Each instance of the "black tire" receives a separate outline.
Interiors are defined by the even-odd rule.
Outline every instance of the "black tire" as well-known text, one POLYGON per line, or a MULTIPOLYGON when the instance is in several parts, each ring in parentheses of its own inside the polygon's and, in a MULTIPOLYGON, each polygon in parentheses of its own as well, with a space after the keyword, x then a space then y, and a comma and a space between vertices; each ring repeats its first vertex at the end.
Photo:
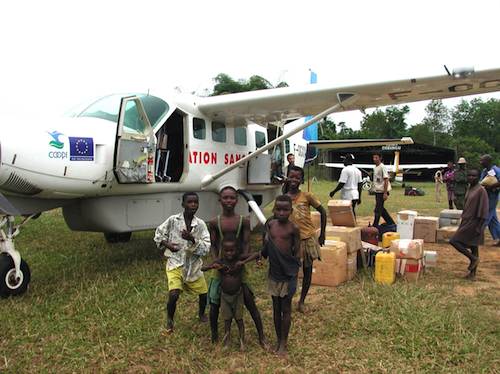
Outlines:
POLYGON ((31 276, 30 270, 28 265, 22 258, 20 268, 22 277, 20 282, 16 284, 13 276, 15 272, 14 262, 10 256, 4 253, 0 255, 0 297, 5 298, 11 296, 16 296, 24 294, 27 291, 31 276))
POLYGON ((122 243, 130 241, 132 233, 130 232, 127 232, 123 233, 104 233, 105 240, 109 243, 122 243))

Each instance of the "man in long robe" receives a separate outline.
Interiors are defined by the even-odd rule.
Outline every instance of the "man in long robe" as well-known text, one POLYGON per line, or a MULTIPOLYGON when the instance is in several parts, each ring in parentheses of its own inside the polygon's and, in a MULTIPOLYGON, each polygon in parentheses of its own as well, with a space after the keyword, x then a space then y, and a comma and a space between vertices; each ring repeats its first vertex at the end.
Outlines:
POLYGON ((465 202, 461 218, 461 222, 459 228, 450 240, 450 244, 458 251, 464 255, 469 259, 470 263, 468 268, 469 272, 467 279, 474 279, 479 261, 479 255, 478 246, 482 238, 488 213, 488 196, 486 191, 479 183, 479 170, 472 169, 467 171, 467 179, 470 186, 465 198, 465 202))

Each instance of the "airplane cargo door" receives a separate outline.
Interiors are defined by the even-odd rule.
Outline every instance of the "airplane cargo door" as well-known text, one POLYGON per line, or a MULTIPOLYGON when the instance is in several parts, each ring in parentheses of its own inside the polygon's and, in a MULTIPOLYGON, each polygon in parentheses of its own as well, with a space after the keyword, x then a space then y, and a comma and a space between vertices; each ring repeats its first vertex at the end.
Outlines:
POLYGON ((156 139, 154 135, 153 130, 141 101, 137 96, 122 97, 119 114, 116 141, 114 169, 116 177, 119 183, 150 183, 154 182, 154 161, 156 146, 156 139))

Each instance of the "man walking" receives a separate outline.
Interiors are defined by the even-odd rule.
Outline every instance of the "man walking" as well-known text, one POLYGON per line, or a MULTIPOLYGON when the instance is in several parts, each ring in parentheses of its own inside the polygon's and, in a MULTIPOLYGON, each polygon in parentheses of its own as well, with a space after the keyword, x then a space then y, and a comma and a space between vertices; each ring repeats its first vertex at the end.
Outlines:
POLYGON ((498 240, 495 246, 500 246, 500 223, 498 220, 496 209, 499 198, 500 188, 500 168, 493 164, 492 155, 486 154, 480 157, 480 163, 483 168, 480 178, 481 184, 486 190, 488 195, 488 215, 486 223, 494 240, 498 240))
POLYGON ((485 189, 479 185, 479 171, 475 169, 468 170, 467 178, 470 186, 465 199, 465 203, 461 218, 461 222, 459 227, 456 232, 449 241, 452 246, 458 251, 464 255, 469 259, 470 263, 468 267, 469 273, 466 278, 471 279, 475 279, 476 271, 479 261, 479 257, 478 246, 481 240, 484 229, 484 225, 488 216, 488 196, 485 189))
POLYGON ((389 175, 382 161, 382 157, 380 153, 374 153, 372 157, 375 164, 373 175, 373 183, 372 188, 375 193, 376 205, 375 204, 373 226, 378 228, 380 217, 382 217, 388 225, 392 225, 396 224, 388 212, 384 207, 384 202, 388 199, 390 187, 389 175))
POLYGON ((466 162, 465 158, 462 157, 461 156, 457 162, 458 166, 454 173, 455 186, 454 190, 455 198, 455 203, 456 209, 461 210, 464 208, 464 203, 465 197, 467 190, 467 177, 466 162))
POLYGON ((361 204, 362 179, 362 175, 360 170, 353 165, 354 156, 351 154, 345 155, 344 163, 345 167, 343 168, 339 179, 338 184, 334 190, 330 192, 329 196, 333 198, 334 194, 340 190, 341 190, 341 200, 348 200, 352 201, 352 209, 355 216, 355 208, 356 204, 361 204))

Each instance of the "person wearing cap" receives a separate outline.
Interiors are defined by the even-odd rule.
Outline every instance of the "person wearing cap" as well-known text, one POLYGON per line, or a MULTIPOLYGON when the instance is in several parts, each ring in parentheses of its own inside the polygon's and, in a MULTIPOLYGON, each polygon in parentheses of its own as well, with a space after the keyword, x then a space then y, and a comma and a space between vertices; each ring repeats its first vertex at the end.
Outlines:
POLYGON ((500 167, 493 164, 493 159, 491 155, 487 154, 480 157, 480 163, 483 168, 480 177, 480 184, 486 189, 488 196, 488 216, 486 223, 494 240, 497 240, 496 246, 500 246, 500 223, 497 216, 496 208, 498 203, 500 191, 500 167))
POLYGON ((468 182, 467 181, 467 171, 466 167, 467 165, 466 161, 464 157, 460 157, 457 162, 458 166, 455 170, 454 175, 455 187, 454 185, 455 203, 455 207, 459 210, 463 210, 464 206, 465 196, 466 195, 468 182))
POLYGON ((354 156, 351 154, 347 154, 344 159, 344 168, 342 169, 338 184, 335 189, 330 192, 329 196, 333 198, 334 194, 340 190, 341 190, 341 200, 352 200, 352 209, 355 216, 355 206, 361 204, 362 179, 362 175, 360 170, 353 165, 354 156))

